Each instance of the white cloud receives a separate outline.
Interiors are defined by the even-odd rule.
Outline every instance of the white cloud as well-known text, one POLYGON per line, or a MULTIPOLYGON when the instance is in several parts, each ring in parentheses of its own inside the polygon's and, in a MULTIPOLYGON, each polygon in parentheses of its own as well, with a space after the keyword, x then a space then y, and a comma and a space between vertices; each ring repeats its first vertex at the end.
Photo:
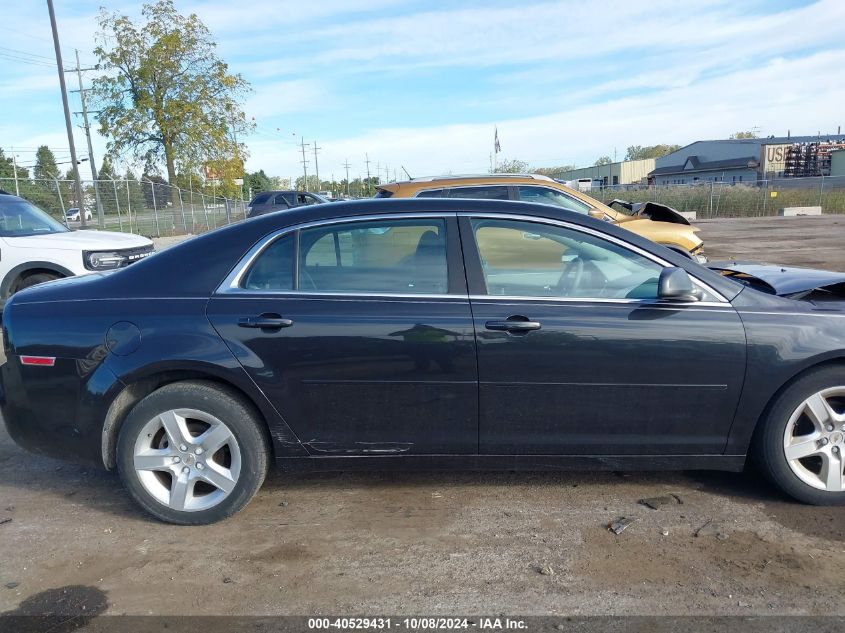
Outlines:
MULTIPOLYGON (((793 60, 781 59, 762 67, 736 71, 687 86, 673 87, 640 96, 612 99, 602 103, 561 110, 545 115, 497 122, 504 157, 524 159, 536 166, 592 161, 600 154, 624 153, 628 145, 667 142, 686 143, 705 138, 726 138, 732 132, 759 126, 764 134, 786 134, 785 126, 791 126, 793 134, 832 131, 843 121, 841 104, 845 102, 845 83, 831 81, 845 64, 845 48, 793 60)), ((448 173, 484 172, 488 168, 493 136, 493 122, 476 124, 376 129, 363 135, 322 140, 321 175, 343 174, 342 162, 348 158, 354 165, 350 175, 365 173, 364 152, 374 161, 398 168, 403 165, 415 176, 448 173)), ((302 174, 295 148, 259 144, 254 146, 249 168, 262 167, 278 175, 302 174)))

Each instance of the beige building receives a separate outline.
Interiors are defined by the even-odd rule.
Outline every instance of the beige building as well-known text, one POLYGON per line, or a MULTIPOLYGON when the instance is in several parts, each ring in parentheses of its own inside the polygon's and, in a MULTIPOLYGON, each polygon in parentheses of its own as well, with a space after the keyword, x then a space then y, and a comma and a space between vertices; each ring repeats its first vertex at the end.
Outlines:
POLYGON ((845 149, 838 150, 831 153, 830 174, 832 176, 836 176, 845 177, 845 149))
POLYGON ((567 181, 585 179, 600 180, 603 186, 614 185, 647 184, 649 172, 655 169, 655 159, 645 159, 641 160, 626 161, 611 163, 606 165, 586 167, 556 174, 557 179, 567 181))

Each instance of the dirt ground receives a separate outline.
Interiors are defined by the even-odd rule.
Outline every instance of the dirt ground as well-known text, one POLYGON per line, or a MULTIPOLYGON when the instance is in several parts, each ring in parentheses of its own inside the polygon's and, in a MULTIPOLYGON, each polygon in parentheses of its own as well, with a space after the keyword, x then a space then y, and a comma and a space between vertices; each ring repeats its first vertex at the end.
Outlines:
MULTIPOLYGON (((754 475, 701 472, 637 473, 348 473, 309 475, 272 474, 254 501, 233 519, 210 527, 172 527, 147 518, 126 498, 115 475, 30 455, 13 445, 3 428, 0 432, 0 613, 53 602, 56 595, 73 609, 96 607, 108 614, 566 614, 658 614, 689 615, 845 614, 845 508, 806 507, 788 500, 754 475), (638 503, 638 499, 674 494, 680 499, 655 510, 638 503), (638 519, 618 536, 607 530, 607 523, 621 516, 638 519)), ((712 221, 700 222, 711 258, 735 256, 845 270, 844 217, 712 221)))

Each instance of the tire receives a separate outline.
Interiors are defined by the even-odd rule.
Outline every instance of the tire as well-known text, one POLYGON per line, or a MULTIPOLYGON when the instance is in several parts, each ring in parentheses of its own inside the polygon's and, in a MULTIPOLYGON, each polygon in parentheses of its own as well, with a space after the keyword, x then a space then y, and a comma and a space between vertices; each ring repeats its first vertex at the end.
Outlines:
POLYGON ((777 486, 788 495, 802 502, 815 505, 845 505, 845 478, 842 471, 845 466, 845 366, 829 366, 812 370, 797 380, 783 391, 773 403, 755 439, 755 457, 761 470, 777 486), (787 450, 796 458, 788 459, 787 450))
POLYGON ((217 384, 203 381, 184 381, 164 386, 145 397, 132 409, 120 429, 117 444, 117 469, 122 482, 133 499, 148 513, 165 522, 182 525, 200 525, 214 523, 235 514, 249 502, 261 486, 267 473, 270 454, 270 445, 262 423, 253 407, 238 394, 217 384))
POLYGON ((27 276, 18 281, 14 288, 14 293, 24 289, 46 282, 55 280, 60 278, 60 276, 52 273, 35 273, 27 276))

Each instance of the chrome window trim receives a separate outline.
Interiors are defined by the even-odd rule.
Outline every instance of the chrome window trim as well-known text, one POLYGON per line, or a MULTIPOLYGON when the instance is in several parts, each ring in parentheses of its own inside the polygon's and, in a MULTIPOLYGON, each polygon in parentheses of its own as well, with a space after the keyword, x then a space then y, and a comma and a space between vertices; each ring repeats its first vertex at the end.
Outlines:
MULTIPOLYGON (((458 217, 490 219, 499 219, 531 222, 556 226, 588 234, 616 244, 626 249, 634 252, 654 262, 663 267, 674 267, 671 263, 656 255, 618 238, 587 227, 565 221, 539 216, 526 216, 518 214, 496 214, 480 212, 458 212, 458 217)), ((716 297, 718 304, 729 304, 728 300, 720 293, 691 273, 688 273, 696 286, 716 297)), ((695 302, 695 304, 700 305, 705 302, 695 302)), ((483 295, 495 297, 497 295, 483 295)))
POLYGON ((499 303, 529 303, 533 302, 552 303, 601 303, 644 306, 658 308, 670 309, 689 306, 702 307, 716 307, 721 308, 730 307, 730 304, 708 301, 694 301, 690 302, 672 301, 662 301, 658 299, 595 298, 585 297, 580 298, 570 297, 553 297, 545 296, 539 297, 504 295, 470 295, 470 299, 474 301, 490 300, 499 303))
MULTIPOLYGON (((245 254, 215 291, 214 295, 286 295, 315 298, 321 296, 332 298, 355 297, 378 297, 404 299, 409 298, 466 298, 466 294, 380 293, 345 293, 304 290, 258 290, 241 288, 240 284, 244 275, 261 253, 275 240, 298 230, 330 225, 369 221, 408 219, 442 219, 460 217, 524 221, 557 226, 584 233, 609 241, 649 259, 663 267, 672 267, 671 263, 653 254, 623 240, 592 229, 568 222, 540 216, 476 212, 422 212, 413 214, 401 213, 338 217, 306 222, 279 229, 263 237, 245 254)), ((502 299, 523 302, 528 301, 563 302, 654 303, 654 300, 636 300, 605 298, 506 297, 494 295, 473 295, 473 299, 502 299)), ((694 275, 690 274, 694 284, 717 298, 717 302, 698 302, 666 304, 679 306, 722 306, 731 304, 724 296, 694 275)))
POLYGON ((241 288, 240 285, 245 274, 256 260, 274 241, 298 230, 340 224, 371 221, 405 219, 409 220, 422 219, 435 219, 444 220, 456 217, 455 212, 438 213, 428 212, 409 214, 383 214, 330 218, 302 223, 277 230, 261 238, 240 260, 216 290, 214 294, 289 295, 311 295, 400 297, 466 297, 466 295, 452 295, 416 293, 341 293, 306 290, 260 290, 241 288))

